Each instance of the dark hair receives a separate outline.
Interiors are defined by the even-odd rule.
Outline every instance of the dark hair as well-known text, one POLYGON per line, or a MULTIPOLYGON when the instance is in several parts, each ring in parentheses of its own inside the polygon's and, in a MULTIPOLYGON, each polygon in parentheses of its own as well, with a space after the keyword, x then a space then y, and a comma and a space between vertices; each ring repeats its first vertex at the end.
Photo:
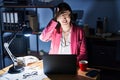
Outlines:
MULTIPOLYGON (((59 4, 58 3, 57 8, 59 8, 59 13, 61 13, 61 14, 68 10, 70 11, 71 22, 73 20, 73 16, 71 7, 69 6, 70 5, 65 2, 63 2, 59 4)), ((57 14, 57 10, 56 8, 56 12, 57 14)))
MULTIPOLYGON (((70 11, 71 24, 73 21, 73 16, 71 7, 67 4, 68 3, 63 2, 57 5, 55 13, 58 15, 62 14, 63 13, 68 10, 69 11, 70 11), (59 11, 57 11, 57 8, 59 8, 59 11)), ((60 33, 60 24, 59 22, 56 28, 58 33, 60 33)))
POLYGON ((71 8, 67 3, 63 2, 59 4, 58 4, 57 8, 59 8, 59 11, 63 11, 70 10, 68 11, 72 12, 71 8))

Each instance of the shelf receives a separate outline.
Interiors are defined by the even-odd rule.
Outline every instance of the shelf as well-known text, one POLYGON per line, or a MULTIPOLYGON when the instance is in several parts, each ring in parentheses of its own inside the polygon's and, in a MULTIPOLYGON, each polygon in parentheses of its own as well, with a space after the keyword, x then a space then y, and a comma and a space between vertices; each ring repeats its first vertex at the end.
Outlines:
MULTIPOLYGON (((29 15, 25 13, 27 13, 27 9, 25 8, 36 8, 35 10, 35 14, 37 14, 37 8, 50 8, 53 12, 54 14, 54 8, 60 3, 64 1, 62 0, 54 0, 51 2, 44 2, 40 3, 40 0, 25 0, 28 2, 28 1, 32 1, 35 3, 30 2, 30 3, 26 3, 26 4, 25 6, 24 2, 20 4, 18 4, 20 3, 15 1, 19 1, 17 0, 7 0, 9 1, 5 3, 4 1, 0 3, 0 13, 2 14, 1 17, 2 19, 2 17, 5 18, 0 21, 1 24, 0 27, 1 25, 0 32, 1 37, 0 35, 1 51, 0 55, 1 60, 0 58, 0 64, 1 64, 0 68, 1 70, 4 66, 4 60, 3 60, 5 55, 4 53, 4 49, 3 45, 4 41, 4 33, 11 32, 11 33, 18 32, 20 27, 24 25, 21 24, 25 23, 26 19, 26 15, 29 15), (21 25, 19 25, 17 25, 17 26, 13 24, 12 23, 16 23, 21 25), (13 20, 11 24, 11 21, 9 20, 12 20, 11 18, 12 16, 13 20), (5 12, 3 16, 3 12, 5 11, 6 11, 6 14, 5 12), (15 26, 17 27, 11 27, 11 25, 15 26), (19 10, 22 11, 24 12, 19 12, 19 10), (10 26, 8 25, 10 22, 10 26), (7 26, 4 25, 7 24, 7 26), (14 30, 11 29, 14 28, 14 30), (7 18, 6 16, 7 13, 7 18), (15 29, 17 28, 18 30, 15 29), (22 9, 24 10, 21 10, 22 9)), ((21 44, 25 44, 26 45, 22 47, 21 48, 22 49, 24 50, 25 49, 29 48, 29 40, 24 41, 23 39, 25 38, 22 38, 23 41, 19 40, 20 39, 16 40, 17 42, 18 40, 21 44), (25 47, 24 49, 23 47, 25 47)), ((40 32, 34 32, 31 34, 36 35, 36 39, 37 53, 39 53, 39 47, 38 43, 39 45, 38 39, 39 37, 37 36, 41 33, 42 28, 40 31, 40 32)), ((20 47, 20 46, 21 45, 16 42, 15 44, 18 44, 16 45, 15 46, 15 48, 17 49, 11 48, 15 50, 14 51, 18 49, 18 51, 21 49, 19 48, 17 47, 16 46, 18 46, 19 45, 19 46, 20 47)), ((22 1, 22 0, 18 0, 20 1, 22 1)), ((27 53, 26 50, 25 53, 27 53)))
POLYGON ((8 6, 3 6, 1 7, 10 8, 52 8, 56 6, 50 5, 46 5, 48 6, 44 5, 38 6, 28 5, 30 6, 20 5, 21 6, 17 5, 19 6, 13 5, 6 5, 8 6))
POLYGON ((55 0, 48 2, 42 2, 38 0, 34 0, 33 2, 30 2, 25 5, 24 3, 24 5, 19 3, 20 2, 15 2, 13 3, 9 2, 1 4, 0 7, 11 8, 52 8, 56 7, 59 3, 63 2, 63 0, 55 0))

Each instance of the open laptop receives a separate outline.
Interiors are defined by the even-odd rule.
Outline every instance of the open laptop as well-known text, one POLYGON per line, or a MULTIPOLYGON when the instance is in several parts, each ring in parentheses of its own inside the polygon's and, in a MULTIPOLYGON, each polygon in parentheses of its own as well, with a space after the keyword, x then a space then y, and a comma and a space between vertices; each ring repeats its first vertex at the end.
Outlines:
POLYGON ((77 72, 77 62, 76 64, 77 60, 77 59, 76 55, 44 55, 43 58, 43 63, 44 73, 47 74, 76 74, 77 72))

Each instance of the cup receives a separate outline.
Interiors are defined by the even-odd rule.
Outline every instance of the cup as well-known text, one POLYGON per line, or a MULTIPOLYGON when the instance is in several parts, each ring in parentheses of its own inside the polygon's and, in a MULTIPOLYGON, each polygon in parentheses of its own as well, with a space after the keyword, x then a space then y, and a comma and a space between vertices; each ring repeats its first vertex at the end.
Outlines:
POLYGON ((86 71, 88 66, 88 61, 86 60, 83 60, 79 61, 79 66, 81 71, 86 71))

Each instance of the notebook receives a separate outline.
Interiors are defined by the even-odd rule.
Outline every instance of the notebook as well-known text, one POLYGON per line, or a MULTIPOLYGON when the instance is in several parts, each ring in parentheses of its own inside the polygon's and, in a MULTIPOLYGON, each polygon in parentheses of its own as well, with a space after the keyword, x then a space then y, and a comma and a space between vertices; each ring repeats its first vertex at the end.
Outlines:
POLYGON ((77 72, 77 65, 76 61, 77 63, 77 59, 76 55, 44 55, 43 58, 43 66, 44 70, 43 70, 45 74, 76 74, 77 72))

